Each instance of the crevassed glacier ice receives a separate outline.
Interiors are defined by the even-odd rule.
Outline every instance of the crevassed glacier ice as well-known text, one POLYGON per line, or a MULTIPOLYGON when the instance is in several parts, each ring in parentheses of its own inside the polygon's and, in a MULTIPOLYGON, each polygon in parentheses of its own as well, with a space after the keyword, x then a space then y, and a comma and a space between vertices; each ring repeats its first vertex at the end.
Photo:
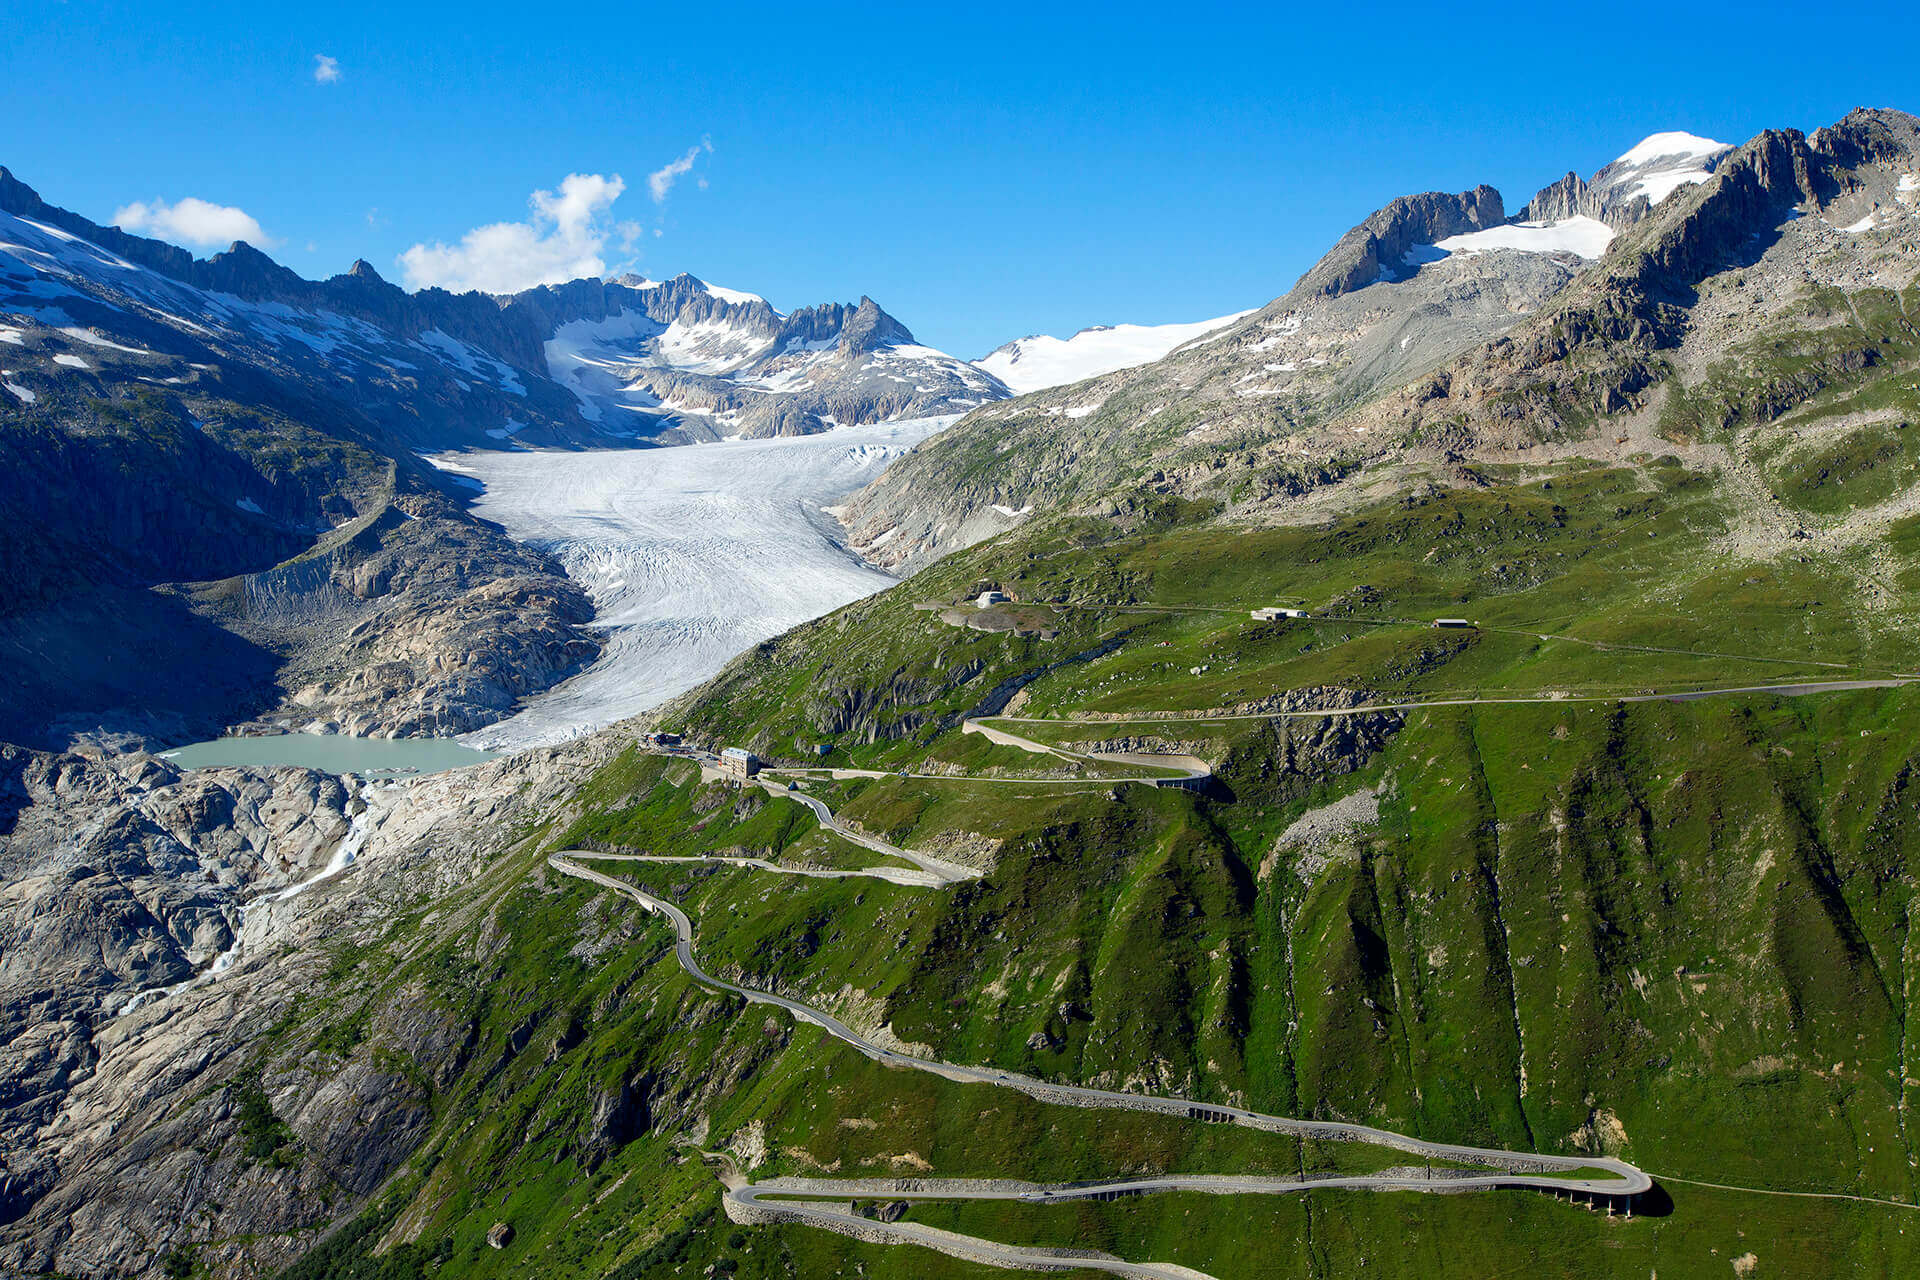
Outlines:
POLYGON ((874 479, 891 460, 955 420, 948 416, 832 430, 812 436, 714 443, 644 450, 467 452, 437 456, 435 465, 472 477, 485 486, 475 510, 519 539, 551 551, 592 597, 609 642, 602 656, 587 670, 530 701, 517 715, 464 737, 469 745, 499 750, 552 744, 637 714, 701 683, 743 649, 895 582, 845 548, 837 525, 820 509, 874 479))

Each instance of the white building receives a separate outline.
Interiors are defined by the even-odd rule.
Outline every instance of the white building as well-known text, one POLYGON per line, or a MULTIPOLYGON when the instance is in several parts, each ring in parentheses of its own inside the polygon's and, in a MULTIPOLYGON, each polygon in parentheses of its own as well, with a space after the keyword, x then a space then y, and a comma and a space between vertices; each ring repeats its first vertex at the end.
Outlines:
POLYGON ((742 778, 752 777, 760 770, 761 761, 748 750, 738 747, 728 747, 721 750, 719 767, 722 772, 742 778))
POLYGON ((1009 596, 1001 591, 991 589, 982 592, 977 598, 976 603, 977 607, 984 609, 995 605, 1009 602, 1009 596))
POLYGON ((1303 618, 1307 616, 1306 611, 1301 609, 1273 607, 1253 609, 1250 616, 1255 620, 1266 621, 1295 618, 1303 618))

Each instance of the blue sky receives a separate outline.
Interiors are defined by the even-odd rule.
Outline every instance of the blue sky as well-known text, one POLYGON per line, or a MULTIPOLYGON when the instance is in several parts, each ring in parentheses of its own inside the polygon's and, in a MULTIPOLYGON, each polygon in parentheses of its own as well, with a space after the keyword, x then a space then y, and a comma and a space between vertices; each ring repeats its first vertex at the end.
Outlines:
POLYGON ((280 259, 307 275, 327 275, 364 256, 389 278, 431 279, 498 279, 596 261, 660 276, 683 270, 793 306, 871 294, 930 343, 971 358, 1008 338, 1099 323, 1189 321, 1260 304, 1281 293, 1349 226, 1397 193, 1494 183, 1512 208, 1570 167, 1587 174, 1650 132, 1679 128, 1738 143, 1766 126, 1818 127, 1858 104, 1920 108, 1920 28, 1910 3, 1852 0, 1831 22, 1799 4, 1207 5, 1006 6, 409 4, 245 5, 6 0, 0 12, 0 161, 52 201, 104 222, 139 201, 149 226, 207 236, 254 219, 280 259), (657 202, 648 177, 699 148, 657 202), (529 207, 535 192, 553 193, 544 219, 529 207))

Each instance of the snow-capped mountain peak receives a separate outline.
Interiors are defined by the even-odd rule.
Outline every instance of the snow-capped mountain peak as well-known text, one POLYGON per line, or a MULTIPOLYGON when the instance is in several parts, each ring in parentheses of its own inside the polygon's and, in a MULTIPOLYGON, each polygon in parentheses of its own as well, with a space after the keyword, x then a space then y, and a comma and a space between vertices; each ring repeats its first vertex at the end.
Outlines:
POLYGON ((1706 182, 1719 158, 1733 149, 1727 144, 1683 132, 1662 132, 1649 136, 1596 174, 1589 188, 1619 193, 1626 201, 1644 195, 1650 204, 1658 205, 1682 186, 1706 182))
POLYGON ((1618 231, 1632 224, 1681 189, 1709 181, 1715 169, 1734 148, 1716 140, 1678 131, 1652 134, 1584 180, 1573 172, 1540 191, 1514 221, 1548 223, 1584 216, 1618 231))
POLYGON ((1645 167, 1656 162, 1682 160, 1704 161, 1731 149, 1730 145, 1686 132, 1674 131, 1657 133, 1650 135, 1617 159, 1614 164, 1629 167, 1645 167))
POLYGON ((915 341, 912 332, 868 297, 854 304, 828 303, 781 314, 761 297, 682 275, 665 282, 630 283, 620 306, 557 326, 544 348, 551 378, 575 392, 582 414, 613 435, 651 435, 674 426, 698 438, 802 434, 835 426, 962 411, 1009 394, 993 376, 915 341))
POLYGON ((1517 216, 1502 224, 1440 239, 1431 245, 1415 245, 1404 261, 1413 267, 1455 254, 1469 255, 1499 249, 1548 254, 1569 254, 1589 262, 1602 256, 1617 232, 1684 187, 1709 181, 1714 168, 1732 147, 1691 133, 1673 131, 1652 134, 1584 181, 1572 172, 1538 194, 1517 216))

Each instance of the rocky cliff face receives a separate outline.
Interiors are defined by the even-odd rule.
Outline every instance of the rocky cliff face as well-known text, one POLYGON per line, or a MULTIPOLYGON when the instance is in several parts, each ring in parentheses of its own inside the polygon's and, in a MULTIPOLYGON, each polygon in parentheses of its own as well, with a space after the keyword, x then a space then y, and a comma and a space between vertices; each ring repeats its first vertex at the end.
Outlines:
POLYGON ((1752 330, 1811 288, 1872 282, 1901 289, 1912 282, 1909 258, 1920 234, 1900 184, 1920 163, 1920 123, 1905 113, 1861 110, 1809 139, 1794 130, 1771 130, 1717 158, 1709 181, 1685 185, 1620 237, 1605 258, 1531 323, 1462 356, 1451 368, 1357 414, 1354 425, 1412 436, 1435 434, 1456 452, 1476 439, 1499 450, 1585 434, 1599 419, 1640 412, 1677 369, 1702 369, 1712 350, 1735 332, 1752 330), (1726 314, 1727 294, 1709 301, 1715 281, 1738 279, 1749 305, 1744 316, 1726 314), (1887 217, 1857 222, 1847 216, 1860 207, 1884 207, 1887 217))
MULTIPOLYGON (((186 775, 147 755, 46 755, 0 746, 0 935, 8 940, 0 965, 0 1052, 7 1086, 0 1096, 0 1164, 5 1171, 0 1220, 16 1219, 60 1178, 62 1153, 79 1135, 60 1131, 75 1118, 65 1110, 76 1089, 129 1082, 98 1079, 121 1012, 147 996, 212 973, 239 943, 243 900, 284 888, 318 873, 347 838, 353 816, 365 806, 339 779, 297 769, 264 775, 215 770, 186 775)), ((87 1127, 112 1129, 110 1109, 87 1121, 87 1127)))
POLYGON ((1322 260, 1304 276, 1290 296, 1304 300, 1310 296, 1337 297, 1399 274, 1408 252, 1417 245, 1433 245, 1446 238, 1491 227, 1506 220, 1500 192, 1484 184, 1461 194, 1430 193, 1398 198, 1348 232, 1322 260))
POLYGON ((264 713, 287 724, 365 736, 448 736, 465 733, 507 717, 520 700, 571 675, 599 654, 602 642, 590 626, 594 611, 584 592, 543 552, 509 541, 494 528, 465 518, 459 508, 436 492, 398 492, 385 504, 325 539, 313 552, 270 570, 192 588, 192 597, 201 614, 285 657, 278 679, 286 699, 264 713))
POLYGON ((378 934, 396 915, 462 886, 505 846, 516 818, 554 805, 603 753, 589 744, 565 758, 535 752, 453 776, 372 788, 299 769, 178 771, 149 755, 60 755, 0 748, 0 935, 8 939, 0 971, 0 1271, 153 1276, 186 1252, 224 1276, 260 1275, 307 1247, 307 1232, 373 1192, 422 1139, 432 1119, 429 1096, 467 1062, 472 1031, 416 982, 392 992, 320 1056, 276 1050, 275 1026, 355 973, 334 942, 378 934))

